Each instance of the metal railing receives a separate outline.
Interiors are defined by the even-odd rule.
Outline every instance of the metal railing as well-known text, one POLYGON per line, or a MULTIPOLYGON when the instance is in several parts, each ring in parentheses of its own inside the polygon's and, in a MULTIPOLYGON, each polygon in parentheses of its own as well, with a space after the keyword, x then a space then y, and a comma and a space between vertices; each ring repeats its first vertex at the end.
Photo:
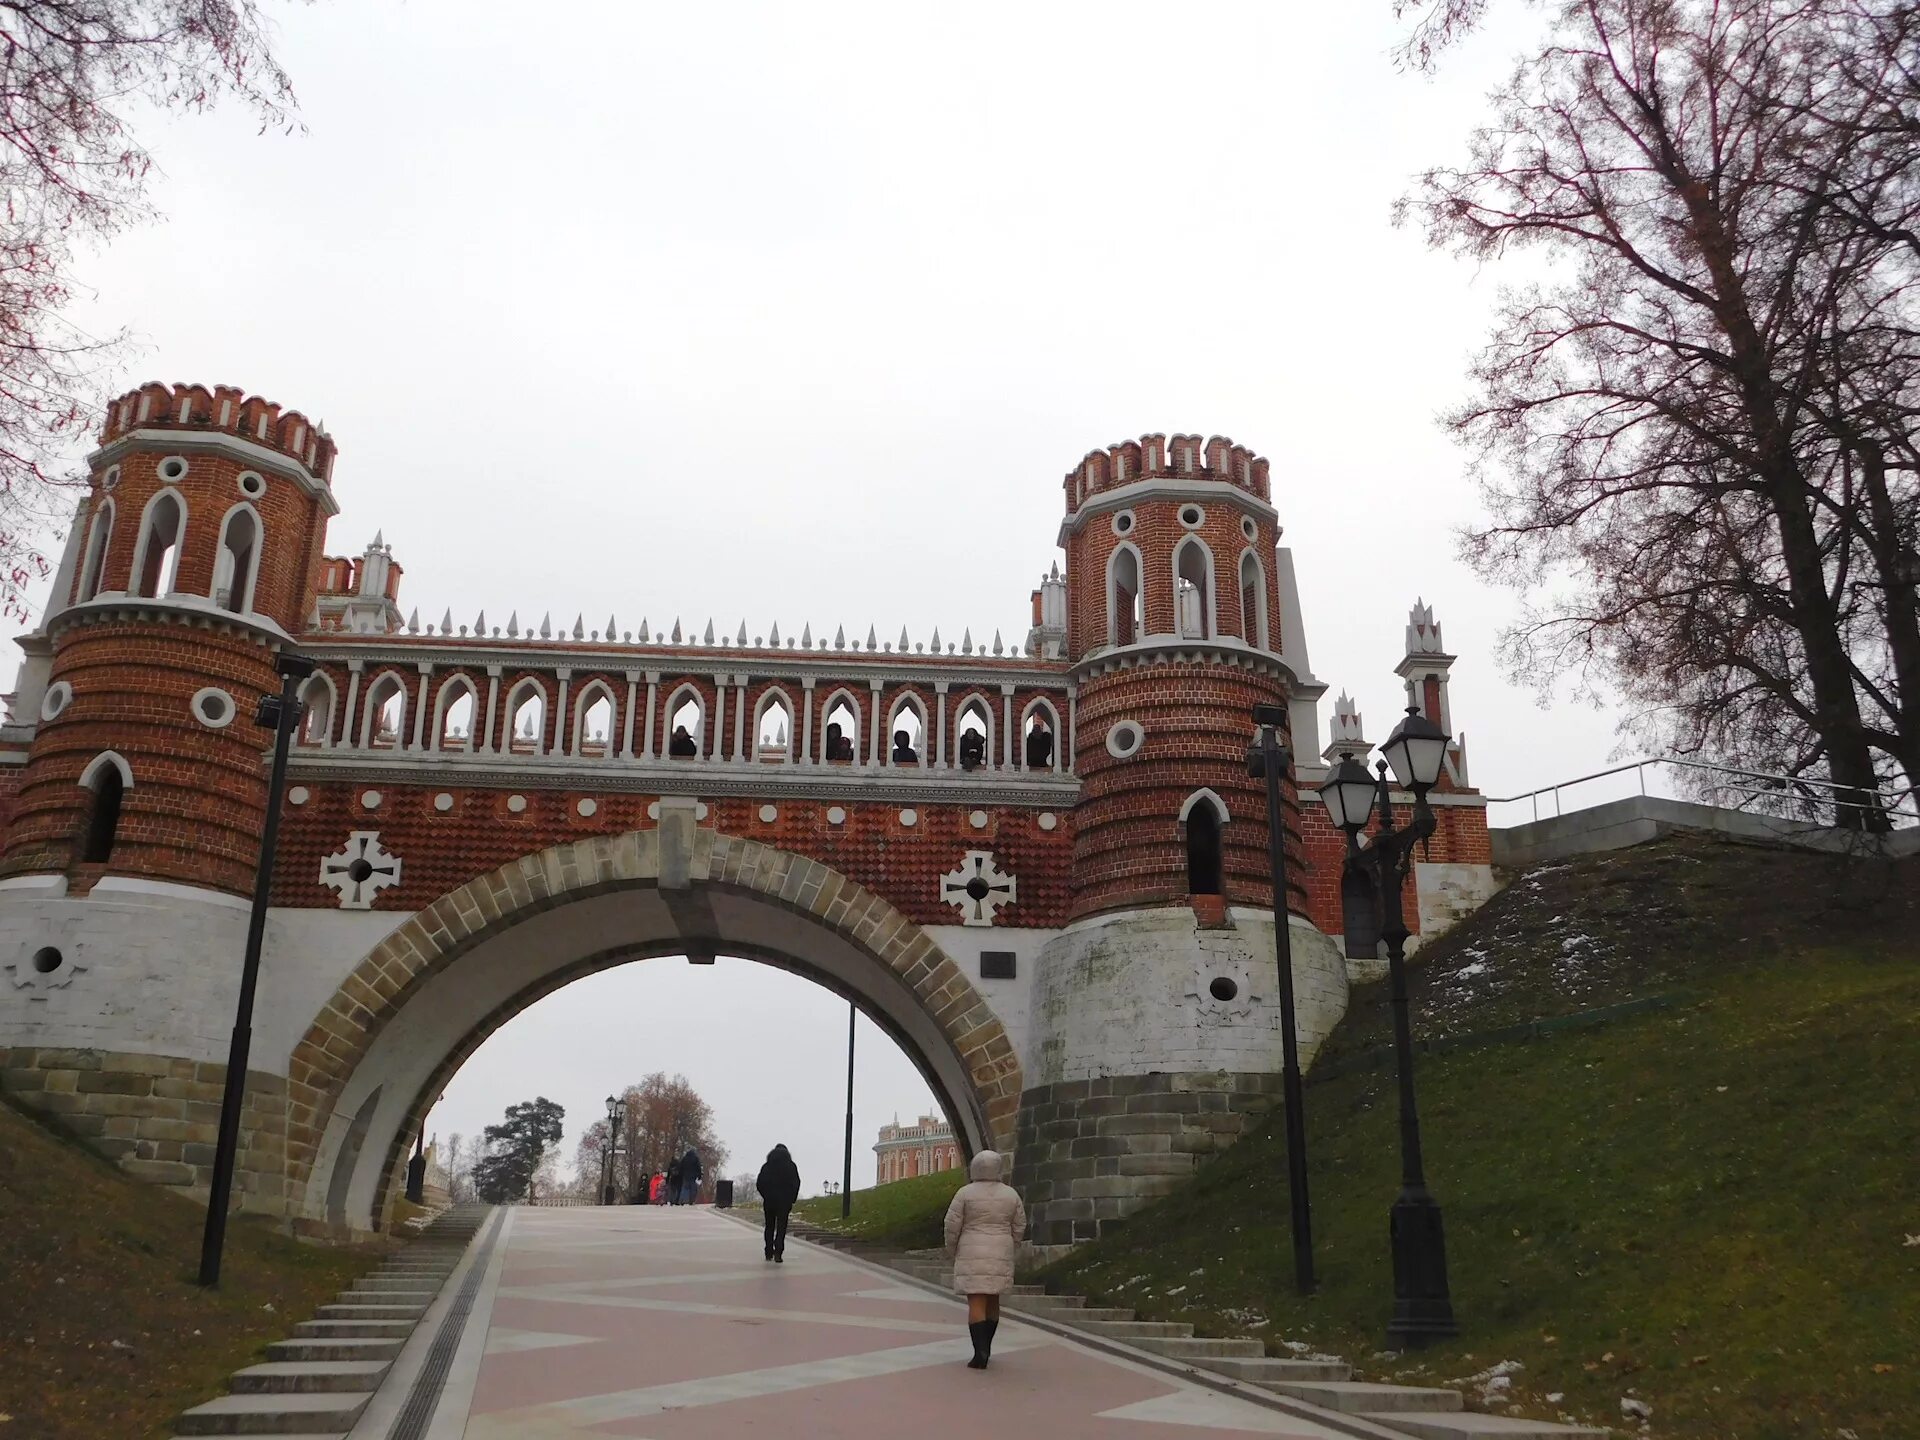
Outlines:
POLYGON ((1890 816, 1896 825, 1920 823, 1920 808, 1914 787, 1872 790, 1868 800, 1842 799, 1842 792, 1851 794, 1859 788, 1823 779, 1789 776, 1679 757, 1649 757, 1582 775, 1510 796, 1487 798, 1488 807, 1530 802, 1533 821, 1541 820, 1540 798, 1551 795, 1554 803, 1550 819, 1564 814, 1564 792, 1574 787, 1632 772, 1637 778, 1639 795, 1648 796, 1647 770, 1658 767, 1723 777, 1725 783, 1711 783, 1700 787, 1705 797, 1742 797, 1732 808, 1805 818, 1814 807, 1878 809, 1890 816))

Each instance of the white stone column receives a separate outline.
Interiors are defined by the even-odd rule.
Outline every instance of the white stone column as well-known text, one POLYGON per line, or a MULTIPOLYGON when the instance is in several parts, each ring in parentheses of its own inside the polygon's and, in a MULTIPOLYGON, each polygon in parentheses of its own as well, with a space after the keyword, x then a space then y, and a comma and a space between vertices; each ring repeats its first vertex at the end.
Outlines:
POLYGON ((350 680, 344 707, 343 721, 340 732, 342 745, 348 748, 360 748, 360 742, 357 704, 364 662, 357 657, 348 660, 350 680))
POLYGON ((716 673, 713 677, 714 689, 714 713, 712 719, 712 731, 709 754, 711 759, 717 761, 722 758, 725 709, 725 691, 727 676, 716 673))
POLYGON ((646 729, 640 758, 644 760, 653 758, 653 742, 656 729, 657 687, 660 676, 659 672, 645 672, 647 687, 645 724, 646 729))
POLYGON ((489 664, 487 668, 488 682, 485 715, 475 728, 483 737, 482 749, 487 752, 493 752, 494 721, 500 680, 503 672, 503 665, 489 664))
POLYGON ((555 672, 559 682, 552 753, 563 755, 569 753, 568 704, 571 668, 558 668, 555 672))
POLYGON ((803 707, 804 713, 802 725, 800 763, 804 765, 812 765, 814 761, 812 742, 816 681, 811 678, 804 678, 802 683, 803 687, 803 707))
POLYGON ((633 750, 632 746, 639 672, 630 670, 624 673, 627 682, 626 701, 624 709, 623 734, 620 758, 629 760, 633 758, 633 750))
POLYGON ((419 675, 418 700, 414 722, 410 749, 417 752, 423 748, 431 666, 425 663, 418 663, 417 670, 419 675))
MULTIPOLYGON (((732 677, 735 690, 734 727, 735 763, 748 763, 750 758, 745 740, 745 726, 747 705, 746 696, 747 676, 737 674, 732 677)), ((757 735, 752 740, 757 750, 757 735)))
POLYGON ((871 680, 869 684, 872 737, 869 749, 869 766, 876 768, 880 765, 883 754, 883 732, 886 728, 886 721, 882 710, 883 697, 881 680, 871 680))
POLYGON ((937 767, 943 769, 949 768, 946 755, 946 741, 949 682, 937 679, 934 683, 936 718, 937 767))
POLYGON ((1015 687, 1011 684, 1004 684, 1000 687, 1003 698, 1003 728, 1004 732, 1002 769, 1011 769, 1014 765, 1015 747, 1014 724, 1012 708, 1012 700, 1015 687))

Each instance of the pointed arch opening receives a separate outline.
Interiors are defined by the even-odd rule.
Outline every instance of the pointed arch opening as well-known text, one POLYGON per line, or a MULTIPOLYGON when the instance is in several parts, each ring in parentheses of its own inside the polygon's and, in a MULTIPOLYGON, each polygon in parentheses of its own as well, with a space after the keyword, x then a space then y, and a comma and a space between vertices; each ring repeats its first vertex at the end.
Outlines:
POLYGON ((688 682, 675 690, 669 698, 665 710, 668 730, 666 753, 670 759, 698 759, 704 752, 706 708, 704 698, 697 687, 688 682))
POLYGON ((217 607, 235 613, 253 612, 259 557, 262 551, 263 529, 258 515, 250 504, 242 502, 229 511, 222 523, 214 575, 212 597, 217 607))
POLYGON ((177 589, 179 558, 187 522, 187 508, 179 493, 170 489, 153 496, 143 513, 141 532, 134 563, 135 594, 146 598, 162 598, 177 589))
POLYGON ((1123 543, 1116 548, 1109 560, 1108 573, 1108 645, 1122 646, 1134 643, 1143 633, 1141 561, 1137 548, 1130 543, 1123 543))
POLYGON ((861 754, 861 728, 860 707, 852 692, 841 688, 828 696, 823 707, 824 722, 821 741, 821 762, 831 764, 856 764, 861 754))
POLYGON ((113 499, 109 497, 103 501, 93 517, 89 532, 80 579, 75 594, 76 604, 95 599, 102 589, 105 564, 117 508, 113 499))
POLYGON ((537 678, 527 677, 517 683, 509 693, 506 707, 505 748, 509 753, 523 755, 540 755, 546 753, 548 698, 542 683, 537 678))
POLYGON ((1183 805, 1180 816, 1184 831, 1188 870, 1188 891, 1190 895, 1218 896, 1223 894, 1223 830, 1228 818, 1226 806, 1212 789, 1203 789, 1190 795, 1183 805))
POLYGON ((994 729, 992 708, 983 696, 976 692, 964 698, 957 711, 955 730, 957 763, 962 770, 975 770, 991 768, 994 754, 994 729))
POLYGON ((1043 697, 1035 697, 1024 709, 1021 719, 1021 761, 1024 769, 1060 773, 1064 768, 1064 755, 1060 740, 1062 730, 1059 712, 1052 702, 1043 697))
POLYGON ((916 693, 907 691, 896 698, 889 712, 884 737, 884 752, 891 767, 927 766, 927 740, 926 706, 916 693))
POLYGON ((323 671, 317 671, 303 683, 298 693, 303 710, 299 740, 304 746, 323 747, 330 744, 337 696, 332 679, 323 671))
POLYGON ((133 783, 130 767, 116 751, 104 751, 95 757, 82 772, 79 782, 82 787, 92 792, 86 815, 80 858, 82 864, 106 864, 111 861, 122 813, 124 793, 133 783))
POLYGON ((373 750, 391 750, 403 748, 404 742, 407 700, 407 687, 399 675, 391 671, 382 673, 369 687, 363 709, 362 728, 362 748, 373 750))
POLYGON ((1175 610, 1178 634, 1182 639, 1210 639, 1216 635, 1212 552, 1197 536, 1190 535, 1176 547, 1174 555, 1175 610))
POLYGON ((1252 645, 1263 650, 1270 649, 1264 569, 1256 555, 1250 549, 1242 554, 1240 562, 1240 589, 1242 622, 1245 639, 1252 645))
POLYGON ((471 680, 464 675, 457 675, 442 684, 436 698, 436 707, 431 732, 435 750, 460 752, 473 750, 476 743, 477 690, 471 680))
POLYGON ((613 753, 617 705, 612 689, 604 681, 594 680, 583 688, 576 699, 571 753, 585 758, 604 759, 613 753))
POLYGON ((791 763, 795 754, 794 710, 793 703, 784 690, 776 686, 768 689, 758 698, 753 716, 754 758, 758 763, 791 763))

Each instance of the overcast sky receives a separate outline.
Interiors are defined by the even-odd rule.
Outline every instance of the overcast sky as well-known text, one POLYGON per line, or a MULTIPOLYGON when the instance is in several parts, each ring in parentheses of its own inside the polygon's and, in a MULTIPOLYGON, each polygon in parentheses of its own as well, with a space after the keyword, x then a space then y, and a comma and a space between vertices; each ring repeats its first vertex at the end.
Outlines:
MULTIPOLYGON (((138 337, 125 378, 235 383, 324 420, 341 447, 330 549, 354 554, 380 529, 407 572, 401 602, 424 617, 604 624, 799 630, 1024 637, 1030 588, 1056 557, 1062 474, 1089 449, 1152 431, 1229 435, 1273 459, 1273 496, 1297 561, 1313 669, 1357 697, 1375 739, 1392 727, 1405 613, 1417 594, 1434 603, 1457 663, 1452 708, 1480 788, 1500 795, 1597 768, 1614 748, 1613 716, 1566 703, 1546 712, 1498 674, 1489 650, 1516 597, 1487 589, 1455 558, 1452 531, 1477 509, 1464 457, 1434 422, 1463 392, 1499 277, 1430 253, 1388 213, 1414 171, 1455 157, 1523 36, 1495 27, 1449 57, 1434 79, 1395 72, 1389 0, 1321 4, 672 5, 615 0, 542 7, 481 0, 326 0, 307 9, 268 3, 309 130, 263 137, 240 109, 142 127, 160 168, 152 194, 164 217, 84 261, 85 325, 138 337)), ((457 1081, 432 1126, 471 1132, 537 1089, 590 1117, 609 1088, 665 1063, 714 1098, 737 1156, 797 1137, 810 1183, 841 1139, 836 1061, 846 1012, 831 995, 744 964, 698 972, 661 960, 569 987, 503 1030, 457 1081), (794 1114, 791 1072, 824 1066, 821 1082, 794 1114)), ((860 1132, 926 1100, 898 1055, 866 1072, 860 1132)))

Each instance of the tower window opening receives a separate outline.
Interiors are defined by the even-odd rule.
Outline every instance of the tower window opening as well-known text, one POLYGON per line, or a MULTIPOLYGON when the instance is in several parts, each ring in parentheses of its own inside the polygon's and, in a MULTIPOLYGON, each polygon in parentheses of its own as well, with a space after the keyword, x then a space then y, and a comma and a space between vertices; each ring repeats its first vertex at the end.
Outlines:
POLYGON ((1192 805, 1186 819, 1186 840, 1189 895, 1222 895, 1222 867, 1221 826, 1218 814, 1212 805, 1204 802, 1192 805))
POLYGON ((990 722, 983 703, 978 698, 969 700, 961 712, 956 729, 958 762, 963 770, 982 769, 990 763, 991 730, 990 722))
POLYGON ((1023 744, 1023 757, 1025 768, 1032 770, 1048 770, 1053 768, 1056 746, 1056 735, 1051 722, 1053 717, 1038 707, 1029 712, 1023 744))
POLYGON ((90 601, 100 593, 106 555, 110 541, 116 508, 110 499, 104 502, 95 516, 90 530, 80 584, 75 598, 80 602, 90 601))
POLYGON ((1262 649, 1268 648, 1264 579, 1259 562, 1252 552, 1242 555, 1240 570, 1242 624, 1244 636, 1252 645, 1262 649))
POLYGON ((534 684, 528 684, 510 700, 508 713, 507 746, 510 753, 530 755, 544 753, 547 711, 545 694, 534 684))
POLYGON ((1116 552, 1111 568, 1110 622, 1111 641, 1115 646, 1132 644, 1139 638, 1142 628, 1140 568, 1137 554, 1129 545, 1116 552))
POLYGON ((386 675, 376 682, 369 695, 367 728, 365 744, 368 749, 397 749, 402 747, 405 716, 405 690, 398 676, 386 675))
POLYGON ((670 712, 670 732, 667 749, 668 756, 675 758, 698 758, 703 734, 703 711, 698 701, 690 696, 670 712))
POLYGON ((827 712, 823 743, 823 759, 829 763, 854 763, 859 753, 859 717, 850 700, 840 696, 832 702, 827 712))
POLYGON ((333 690, 323 674, 315 673, 300 690, 300 698, 303 708, 300 737, 300 744, 318 746, 326 744, 330 738, 332 727, 333 690))
POLYGON ((141 558, 137 578, 137 593, 142 597, 159 598, 172 592, 175 587, 179 548, 184 535, 185 515, 184 505, 176 494, 168 492, 156 498, 149 508, 141 546, 141 558))
POLYGON ((923 764, 925 729, 925 722, 917 703, 909 698, 903 698, 896 706, 890 721, 887 739, 890 764, 898 766, 923 764))
POLYGON ((1212 636, 1211 593, 1211 577, 1207 551, 1197 540, 1184 541, 1177 553, 1175 568, 1176 605, 1179 633, 1182 638, 1203 639, 1212 636))
POLYGON ((442 697, 441 720, 436 743, 437 748, 449 750, 471 749, 474 742, 474 720, 477 707, 474 689, 464 680, 455 680, 442 697))
POLYGON ((81 860, 87 864, 105 864, 111 860, 121 815, 124 791, 124 779, 118 767, 111 763, 101 766, 93 785, 93 800, 90 808, 81 860))
POLYGON ((216 564, 213 597, 217 607, 235 613, 242 613, 253 609, 253 593, 260 537, 259 524, 252 510, 242 505, 230 513, 223 527, 221 545, 216 564))
POLYGON ((576 754, 592 758, 602 758, 611 753, 614 718, 614 705, 611 697, 603 688, 591 691, 586 708, 580 712, 577 727, 576 754))
POLYGON ((761 762, 785 763, 790 759, 792 739, 792 710, 783 694, 774 692, 763 699, 755 728, 755 759, 761 762))

